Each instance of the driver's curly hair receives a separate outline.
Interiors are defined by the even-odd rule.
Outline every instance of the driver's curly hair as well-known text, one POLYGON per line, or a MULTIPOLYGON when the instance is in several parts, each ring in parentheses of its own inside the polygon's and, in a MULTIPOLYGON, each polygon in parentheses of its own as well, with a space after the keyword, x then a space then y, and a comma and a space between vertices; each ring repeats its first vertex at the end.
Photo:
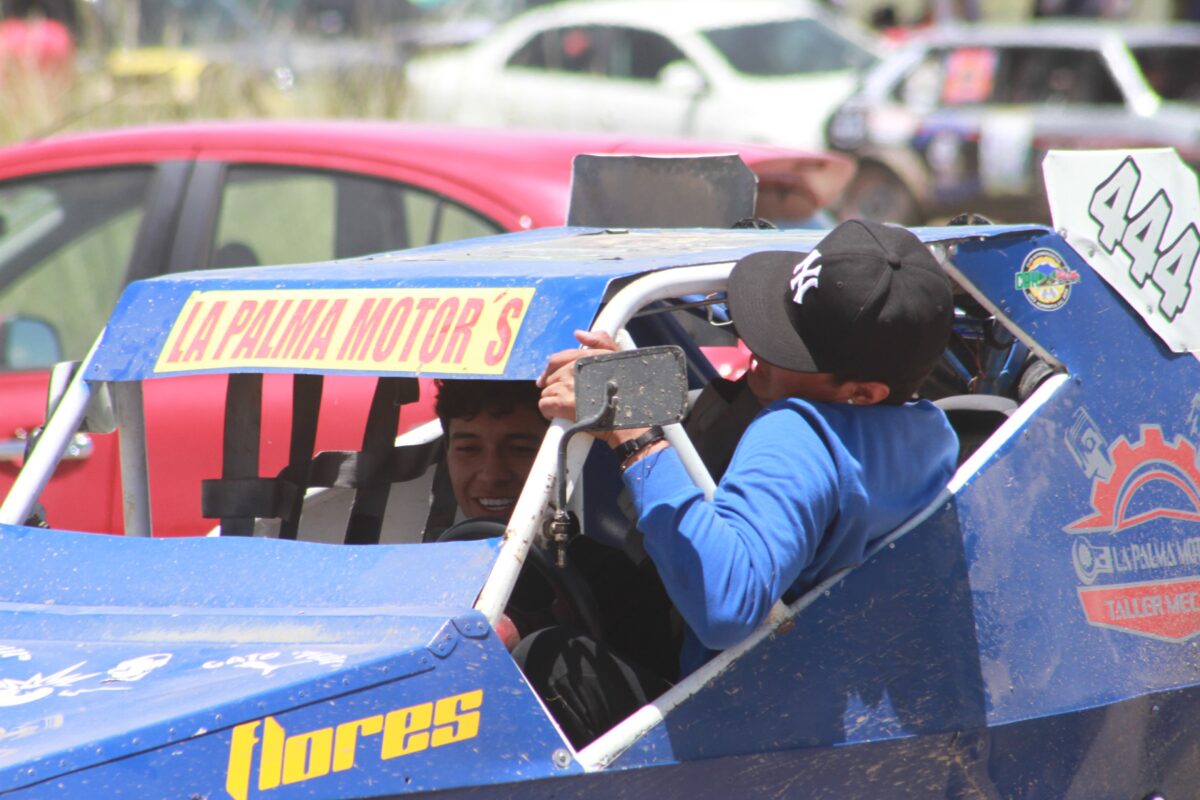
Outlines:
POLYGON ((536 411, 541 392, 534 381, 464 379, 460 380, 436 380, 438 392, 434 410, 442 424, 443 430, 448 430, 448 421, 455 418, 472 419, 483 412, 495 417, 504 416, 511 413, 521 406, 528 406, 536 411))

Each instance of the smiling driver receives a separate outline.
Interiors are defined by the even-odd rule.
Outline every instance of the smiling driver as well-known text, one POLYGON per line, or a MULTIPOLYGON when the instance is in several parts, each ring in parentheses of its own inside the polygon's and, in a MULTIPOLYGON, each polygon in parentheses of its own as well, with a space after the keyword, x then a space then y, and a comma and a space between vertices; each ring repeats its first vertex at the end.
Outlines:
POLYGON ((464 518, 489 517, 508 522, 549 423, 538 411, 539 388, 531 381, 456 380, 440 382, 435 411, 442 423, 447 443, 447 468, 455 499, 464 518))

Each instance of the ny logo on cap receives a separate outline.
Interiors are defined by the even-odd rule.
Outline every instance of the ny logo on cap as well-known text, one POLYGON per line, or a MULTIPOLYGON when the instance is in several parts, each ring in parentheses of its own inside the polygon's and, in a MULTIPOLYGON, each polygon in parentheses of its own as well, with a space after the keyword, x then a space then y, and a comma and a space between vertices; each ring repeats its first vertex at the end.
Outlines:
POLYGON ((790 285, 794 291, 793 301, 797 304, 802 304, 804 295, 809 289, 817 287, 822 264, 814 263, 822 256, 817 249, 813 249, 808 256, 794 267, 790 285))

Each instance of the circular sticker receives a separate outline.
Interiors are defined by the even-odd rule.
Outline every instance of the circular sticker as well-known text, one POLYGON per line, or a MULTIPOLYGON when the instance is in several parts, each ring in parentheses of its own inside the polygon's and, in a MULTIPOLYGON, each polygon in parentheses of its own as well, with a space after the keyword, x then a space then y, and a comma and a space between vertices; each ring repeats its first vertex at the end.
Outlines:
POLYGON ((1079 282, 1080 277, 1078 272, 1067 267, 1063 258, 1055 251, 1048 249, 1039 249, 1031 252, 1026 258, 1020 270, 1016 275, 1016 288, 1022 291, 1031 304, 1043 311, 1054 311, 1066 304, 1071 292, 1071 286, 1079 282))

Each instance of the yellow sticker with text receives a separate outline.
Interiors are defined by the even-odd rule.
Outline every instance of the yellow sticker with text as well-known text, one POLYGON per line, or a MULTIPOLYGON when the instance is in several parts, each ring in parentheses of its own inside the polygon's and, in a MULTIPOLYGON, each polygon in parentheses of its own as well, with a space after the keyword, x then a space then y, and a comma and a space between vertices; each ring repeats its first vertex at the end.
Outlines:
POLYGON ((338 772, 359 771, 368 775, 376 764, 404 756, 476 738, 480 731, 484 692, 478 689, 460 694, 314 729, 298 730, 287 729, 274 715, 240 724, 232 730, 226 778, 226 791, 233 800, 247 800, 283 786, 307 782, 338 772))
POLYGON ((529 288, 378 289, 266 290, 230 290, 195 292, 189 297, 173 325, 153 371, 159 373, 238 368, 304 368, 369 372, 432 372, 492 375, 502 374, 536 289, 529 288))

